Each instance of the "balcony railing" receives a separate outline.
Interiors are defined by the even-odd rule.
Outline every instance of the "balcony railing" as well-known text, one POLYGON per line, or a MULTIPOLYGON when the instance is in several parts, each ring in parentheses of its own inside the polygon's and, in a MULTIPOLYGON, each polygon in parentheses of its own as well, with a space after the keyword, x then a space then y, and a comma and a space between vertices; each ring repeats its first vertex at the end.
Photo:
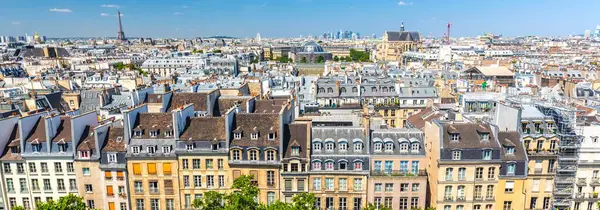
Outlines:
POLYGON ((425 176, 428 174, 424 171, 426 170, 420 170, 416 173, 412 173, 411 171, 393 170, 383 170, 377 171, 379 170, 373 170, 375 171, 371 171, 371 175, 374 176, 383 176, 402 177, 406 177, 421 176, 425 176))
POLYGON ((456 199, 456 201, 465 201, 466 199, 466 197, 464 196, 458 196, 456 199))
POLYGON ((492 196, 486 196, 485 200, 490 201, 494 201, 495 200, 495 196, 491 195, 492 196))
POLYGON ((590 185, 595 186, 600 186, 600 178, 596 177, 592 177, 590 184, 590 185))
POLYGON ((577 178, 577 182, 576 183, 577 185, 581 185, 583 186, 587 185, 587 183, 586 178, 577 178))
POLYGON ((478 195, 474 196, 473 200, 477 201, 481 201, 484 200, 483 196, 476 196, 478 195))
POLYGON ((454 201, 454 197, 453 196, 449 196, 447 195, 445 196, 444 197, 444 201, 454 201))

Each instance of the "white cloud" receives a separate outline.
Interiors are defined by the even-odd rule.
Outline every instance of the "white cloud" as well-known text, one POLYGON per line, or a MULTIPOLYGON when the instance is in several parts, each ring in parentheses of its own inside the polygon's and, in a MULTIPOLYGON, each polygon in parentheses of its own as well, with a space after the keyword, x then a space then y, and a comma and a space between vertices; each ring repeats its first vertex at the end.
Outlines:
POLYGON ((183 4, 182 8, 186 9, 190 7, 186 5, 184 5, 183 4))
POLYGON ((20 25, 21 23, 22 22, 14 21, 16 22, 11 22, 11 24, 16 25, 20 25))
POLYGON ((48 11, 53 12, 58 12, 65 13, 69 13, 74 12, 70 9, 65 9, 53 8, 48 11))
POLYGON ((119 8, 119 5, 109 4, 104 4, 106 5, 101 5, 101 7, 110 8, 119 8))
POLYGON ((411 2, 399 1, 398 4, 400 6, 412 5, 414 3, 411 2))
POLYGON ((178 12, 174 12, 173 15, 183 15, 183 13, 178 12))
POLYGON ((100 16, 109 16, 109 14, 105 13, 100 13, 100 16))

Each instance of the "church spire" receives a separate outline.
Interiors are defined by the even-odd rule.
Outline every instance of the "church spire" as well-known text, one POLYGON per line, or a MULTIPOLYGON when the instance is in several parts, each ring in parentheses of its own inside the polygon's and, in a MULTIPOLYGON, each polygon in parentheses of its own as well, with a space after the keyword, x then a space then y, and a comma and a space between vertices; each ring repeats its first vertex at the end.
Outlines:
POLYGON ((403 20, 401 23, 400 32, 401 32, 405 31, 404 26, 403 20))

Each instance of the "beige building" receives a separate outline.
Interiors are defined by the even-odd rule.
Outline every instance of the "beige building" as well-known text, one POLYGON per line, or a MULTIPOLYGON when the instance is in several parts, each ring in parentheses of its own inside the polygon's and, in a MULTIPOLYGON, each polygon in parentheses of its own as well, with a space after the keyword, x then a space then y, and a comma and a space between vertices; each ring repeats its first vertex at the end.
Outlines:
POLYGON ((386 31, 383 36, 383 41, 377 45, 376 58, 377 60, 388 61, 397 61, 401 62, 403 53, 409 51, 417 51, 421 43, 421 36, 419 32, 414 32, 404 31, 404 27, 402 24, 400 31, 386 31))

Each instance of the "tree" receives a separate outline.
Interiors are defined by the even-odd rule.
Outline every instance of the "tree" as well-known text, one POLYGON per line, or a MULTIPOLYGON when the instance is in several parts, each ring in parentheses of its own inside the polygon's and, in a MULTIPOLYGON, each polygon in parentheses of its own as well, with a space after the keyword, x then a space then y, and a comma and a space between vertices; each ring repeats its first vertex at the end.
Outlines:
POLYGON ((306 57, 302 57, 300 62, 303 63, 307 63, 307 61, 306 57))
POLYGON ((121 62, 118 62, 113 64, 113 68, 117 70, 121 70, 125 69, 126 66, 121 62))
POLYGON ((319 58, 318 56, 316 62, 319 63, 324 63, 325 61, 325 60, 323 56, 319 56, 319 58))
POLYGON ((258 209, 259 203, 254 199, 259 195, 259 190, 257 186, 252 182, 253 176, 251 175, 244 175, 234 180, 232 187, 234 190, 231 194, 227 195, 226 198, 228 202, 225 209, 230 210, 236 209, 253 210, 258 209))
POLYGON ((378 207, 375 205, 371 203, 370 204, 366 204, 368 205, 364 208, 362 209, 367 210, 390 210, 392 209, 381 205, 378 207))
POLYGON ((210 191, 206 193, 205 193, 202 199, 195 199, 192 203, 192 207, 198 209, 215 210, 219 210, 223 209, 224 198, 225 196, 224 194, 214 191, 210 191))
POLYGON ((312 210, 316 203, 316 197, 314 194, 310 193, 303 192, 299 194, 297 194, 292 198, 294 210, 312 210))
POLYGON ((195 49, 191 52, 194 54, 202 54, 203 52, 203 50, 195 49))
POLYGON ((215 53, 221 53, 223 52, 219 49, 216 49, 211 52, 215 53))
POLYGON ((13 210, 24 210, 26 209, 22 206, 16 206, 11 209, 13 210))
POLYGON ((279 200, 276 201, 268 205, 261 205, 260 209, 263 210, 297 210, 292 204, 279 201, 279 200))
POLYGON ((70 193, 66 196, 62 197, 57 201, 51 200, 47 202, 40 202, 36 203, 37 207, 38 210, 86 210, 90 209, 88 208, 83 200, 83 198, 70 193))
POLYGON ((340 60, 338 56, 334 56, 333 60, 336 62, 338 62, 340 60))

